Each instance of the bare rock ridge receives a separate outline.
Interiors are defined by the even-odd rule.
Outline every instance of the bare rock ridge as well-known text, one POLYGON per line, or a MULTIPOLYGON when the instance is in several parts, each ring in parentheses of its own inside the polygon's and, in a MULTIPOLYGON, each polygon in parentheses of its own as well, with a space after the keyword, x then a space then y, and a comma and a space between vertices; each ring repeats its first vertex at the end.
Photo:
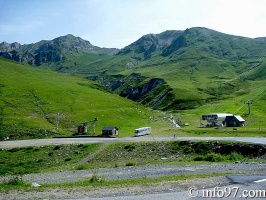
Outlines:
POLYGON ((10 44, 6 42, 2 42, 0 45, 0 56, 9 59, 14 60, 18 62, 24 63, 25 62, 31 65, 39 66, 44 63, 55 62, 61 61, 67 59, 66 53, 75 54, 79 55, 83 53, 92 54, 113 55, 118 52, 118 49, 112 48, 101 48, 93 45, 88 41, 84 40, 79 37, 76 37, 70 34, 59 37, 52 40, 43 40, 37 43, 29 44, 22 45, 16 42, 10 44))

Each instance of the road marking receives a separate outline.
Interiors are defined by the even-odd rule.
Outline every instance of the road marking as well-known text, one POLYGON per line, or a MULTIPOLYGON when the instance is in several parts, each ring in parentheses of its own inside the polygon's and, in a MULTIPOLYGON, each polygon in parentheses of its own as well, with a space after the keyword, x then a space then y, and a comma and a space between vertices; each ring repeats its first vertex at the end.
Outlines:
POLYGON ((253 181, 256 183, 265 182, 266 180, 266 179, 260 179, 262 180, 253 181))

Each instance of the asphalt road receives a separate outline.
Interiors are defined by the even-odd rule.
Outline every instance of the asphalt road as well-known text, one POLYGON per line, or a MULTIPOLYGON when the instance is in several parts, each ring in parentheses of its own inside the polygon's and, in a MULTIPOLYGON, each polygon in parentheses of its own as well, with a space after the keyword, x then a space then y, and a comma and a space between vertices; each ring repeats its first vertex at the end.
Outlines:
POLYGON ((213 141, 211 140, 218 141, 226 141, 245 142, 257 144, 266 144, 266 138, 258 137, 174 137, 155 137, 148 135, 150 136, 136 137, 114 138, 99 138, 95 137, 75 138, 62 138, 40 139, 26 140, 4 141, 0 141, 0 148, 5 149, 17 147, 36 146, 54 145, 67 144, 73 144, 96 143, 103 143, 124 142, 129 142, 152 141, 168 141, 172 140, 183 141, 187 140, 194 141, 213 141))
POLYGON ((211 199, 225 199, 229 200, 240 199, 266 199, 266 176, 230 176, 228 177, 231 181, 231 184, 222 187, 204 188, 198 188, 193 186, 188 189, 189 190, 177 192, 171 192, 154 194, 150 194, 127 196, 110 197, 98 198, 84 198, 79 200, 103 200, 107 199, 110 200, 162 200, 166 199, 169 200, 192 200, 198 199, 196 200, 211 199))

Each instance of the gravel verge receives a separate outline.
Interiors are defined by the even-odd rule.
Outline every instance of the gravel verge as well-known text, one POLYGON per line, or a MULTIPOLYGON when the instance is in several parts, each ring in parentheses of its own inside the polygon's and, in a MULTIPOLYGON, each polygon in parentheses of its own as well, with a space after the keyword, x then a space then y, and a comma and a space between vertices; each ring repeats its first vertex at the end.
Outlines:
POLYGON ((225 177, 213 177, 209 178, 197 178, 192 180, 166 181, 156 184, 152 184, 148 186, 140 186, 120 187, 103 187, 99 188, 90 186, 86 187, 62 188, 56 188, 44 190, 37 188, 36 190, 28 191, 17 190, 2 194, 0 198, 2 200, 30 200, 41 199, 45 200, 52 199, 85 199, 83 198, 90 199, 99 198, 108 199, 108 197, 124 196, 146 194, 150 194, 174 192, 187 191, 189 187, 194 186, 199 188, 203 187, 205 188, 217 186, 223 186, 228 184, 229 180, 225 177))
MULTIPOLYGON (((222 163, 195 165, 156 165, 134 166, 122 168, 103 169, 99 169, 95 172, 94 170, 88 170, 67 172, 47 173, 40 173, 24 175, 23 180, 29 183, 35 182, 41 185, 45 184, 74 182, 89 179, 93 174, 97 173, 98 176, 105 180, 116 180, 140 178, 146 177, 147 178, 153 178, 165 176, 193 174, 224 173, 230 173, 234 174, 238 173, 255 174, 266 174, 266 163, 262 162, 262 163, 238 163, 228 163, 226 164, 222 163)), ((152 183, 148 186, 133 186, 124 188, 104 187, 99 188, 90 186, 86 187, 62 188, 56 187, 52 189, 45 189, 41 187, 26 191, 10 191, 7 193, 1 193, 0 199, 19 199, 78 199, 90 197, 99 197, 116 196, 149 193, 183 191, 192 186, 209 187, 226 185, 230 181, 225 177, 211 177, 211 178, 183 180, 181 181, 163 181, 160 183, 154 184, 152 183)))
POLYGON ((243 163, 219 163, 213 164, 191 165, 165 165, 167 164, 157 165, 131 166, 122 168, 107 168, 95 170, 85 170, 66 172, 44 173, 28 174, 23 177, 24 181, 31 183, 32 182, 36 182, 40 184, 65 183, 68 182, 75 182, 85 180, 89 180, 93 174, 97 174, 101 178, 105 180, 119 180, 137 178, 155 178, 165 176, 177 175, 192 174, 224 173, 234 173, 265 174, 266 170, 266 163, 258 163, 256 162, 252 163, 247 162, 243 163))

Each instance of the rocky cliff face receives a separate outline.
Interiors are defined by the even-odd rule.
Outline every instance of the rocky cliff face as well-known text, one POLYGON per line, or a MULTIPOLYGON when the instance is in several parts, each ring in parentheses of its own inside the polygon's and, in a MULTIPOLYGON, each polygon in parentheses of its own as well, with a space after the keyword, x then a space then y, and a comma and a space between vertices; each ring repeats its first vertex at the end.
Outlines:
POLYGON ((39 42, 31 44, 23 45, 16 43, 12 43, 10 44, 3 41, 0 45, 0 56, 20 62, 26 62, 31 65, 35 65, 40 66, 42 63, 55 62, 61 61, 66 59, 65 53, 76 54, 82 53, 95 54, 113 55, 118 52, 118 49, 112 48, 101 48, 93 45, 88 41, 82 39, 82 38, 78 37, 68 34, 68 35, 56 38, 52 40, 43 40, 39 42))
POLYGON ((173 30, 171 31, 166 31, 162 33, 158 34, 151 34, 145 35, 135 42, 122 49, 118 54, 120 55, 124 55, 130 53, 131 53, 136 60, 143 60, 148 59, 150 58, 152 53, 165 47, 170 45, 173 41, 174 40, 181 35, 183 31, 177 31, 173 30))
POLYGON ((21 44, 17 43, 18 42, 12 43, 10 44, 6 42, 2 42, 1 44, 0 42, 0 53, 3 52, 7 52, 11 51, 15 49, 17 49, 21 47, 21 44))
POLYGON ((265 41, 266 43, 266 37, 257 37, 259 38, 254 38, 261 41, 265 41))
POLYGON ((107 87, 112 91, 120 95, 121 96, 140 103, 149 107, 156 109, 163 105, 167 105, 170 96, 169 93, 171 89, 166 83, 163 79, 157 78, 152 78, 147 80, 147 77, 142 76, 139 74, 133 73, 126 77, 119 75, 107 77, 101 83, 107 87))

